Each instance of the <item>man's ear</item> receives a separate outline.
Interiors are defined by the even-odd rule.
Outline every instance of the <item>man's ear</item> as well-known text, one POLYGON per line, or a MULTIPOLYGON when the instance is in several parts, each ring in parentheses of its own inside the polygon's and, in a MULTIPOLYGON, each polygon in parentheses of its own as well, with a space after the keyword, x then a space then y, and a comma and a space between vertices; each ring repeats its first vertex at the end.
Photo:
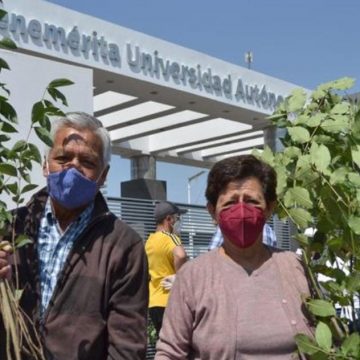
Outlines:
POLYGON ((48 176, 48 172, 47 159, 45 155, 44 158, 42 165, 43 176, 46 177, 48 176))
POLYGON ((99 182, 98 181, 100 188, 105 182, 108 174, 109 168, 110 170, 110 165, 107 165, 105 169, 103 171, 100 177, 99 182))
POLYGON ((207 209, 212 218, 215 225, 217 225, 217 221, 215 213, 215 208, 212 204, 208 202, 207 205, 207 209))

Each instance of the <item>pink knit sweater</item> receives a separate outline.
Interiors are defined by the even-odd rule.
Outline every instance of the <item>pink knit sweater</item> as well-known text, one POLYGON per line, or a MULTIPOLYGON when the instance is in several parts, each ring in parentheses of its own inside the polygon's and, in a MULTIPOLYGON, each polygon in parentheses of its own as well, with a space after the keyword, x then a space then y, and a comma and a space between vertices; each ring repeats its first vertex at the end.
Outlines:
POLYGON ((173 360, 188 359, 215 360, 251 359, 264 360, 297 359, 294 335, 298 333, 312 334, 311 327, 302 310, 302 294, 309 295, 309 289, 302 265, 294 253, 285 251, 273 251, 270 259, 250 275, 240 266, 222 254, 217 249, 199 257, 185 265, 177 276, 166 311, 157 347, 156 360, 169 359, 173 360))

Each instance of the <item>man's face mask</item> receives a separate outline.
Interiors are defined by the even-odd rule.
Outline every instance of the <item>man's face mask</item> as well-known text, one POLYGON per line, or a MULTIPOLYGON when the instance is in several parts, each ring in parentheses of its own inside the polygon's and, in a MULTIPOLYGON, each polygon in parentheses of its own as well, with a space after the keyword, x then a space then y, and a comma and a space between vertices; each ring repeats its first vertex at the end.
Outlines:
POLYGON ((181 233, 182 222, 180 217, 177 217, 177 218, 173 226, 173 232, 178 235, 181 233))
POLYGON ((61 171, 51 173, 48 171, 47 181, 49 196, 66 209, 75 209, 88 204, 94 199, 98 189, 97 181, 89 179, 83 175, 74 167, 69 168, 61 171))

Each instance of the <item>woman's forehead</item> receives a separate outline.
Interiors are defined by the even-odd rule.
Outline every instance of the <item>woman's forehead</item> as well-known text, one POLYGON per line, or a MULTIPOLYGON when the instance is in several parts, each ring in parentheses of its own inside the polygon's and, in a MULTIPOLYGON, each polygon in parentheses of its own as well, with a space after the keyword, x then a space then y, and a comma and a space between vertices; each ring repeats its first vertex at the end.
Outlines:
POLYGON ((261 193, 263 196, 263 190, 262 186, 260 182, 257 178, 253 177, 249 177, 251 178, 247 178, 237 181, 233 181, 229 182, 222 193, 222 194, 226 194, 226 193, 238 191, 243 192, 248 192, 261 193))

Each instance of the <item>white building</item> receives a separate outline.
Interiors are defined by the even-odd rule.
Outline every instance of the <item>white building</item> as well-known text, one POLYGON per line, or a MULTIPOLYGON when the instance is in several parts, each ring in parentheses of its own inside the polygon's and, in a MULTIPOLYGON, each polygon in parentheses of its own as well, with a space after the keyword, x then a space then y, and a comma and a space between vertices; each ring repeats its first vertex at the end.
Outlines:
MULTIPOLYGON (((274 133, 264 130, 269 124, 265 117, 272 113, 277 103, 289 94, 295 85, 147 35, 40 0, 4 0, 3 5, 8 14, 0 23, 0 34, 14 39, 19 49, 15 52, 1 51, 1 57, 5 58, 12 68, 11 72, 2 73, 2 82, 6 82, 12 91, 11 100, 18 112, 22 131, 28 131, 31 105, 40 99, 47 84, 55 78, 68 78, 75 82, 73 86, 63 89, 69 101, 68 111, 83 111, 95 114, 110 131, 113 144, 112 152, 132 160, 132 179, 155 179, 154 160, 158 160, 208 168, 214 162, 227 156, 249 152, 253 147, 263 147, 265 134, 269 143, 274 140, 274 133)), ((41 172, 36 169, 34 182, 43 183, 41 172)))

